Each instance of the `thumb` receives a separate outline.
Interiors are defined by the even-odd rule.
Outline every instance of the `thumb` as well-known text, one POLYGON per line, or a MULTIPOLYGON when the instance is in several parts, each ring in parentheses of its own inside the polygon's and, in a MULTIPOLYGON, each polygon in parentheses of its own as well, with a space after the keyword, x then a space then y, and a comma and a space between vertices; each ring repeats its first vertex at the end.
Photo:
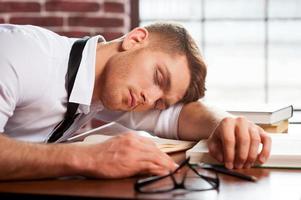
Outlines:
POLYGON ((218 161, 218 162, 223 163, 224 157, 223 159, 222 145, 221 141, 216 138, 210 138, 207 143, 208 148, 210 155, 218 161))

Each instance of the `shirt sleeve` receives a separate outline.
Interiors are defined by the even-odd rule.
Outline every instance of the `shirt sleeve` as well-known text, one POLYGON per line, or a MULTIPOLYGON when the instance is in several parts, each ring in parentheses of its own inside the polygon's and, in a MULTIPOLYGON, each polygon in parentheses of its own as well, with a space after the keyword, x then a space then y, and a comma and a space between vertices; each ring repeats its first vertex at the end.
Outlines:
POLYGON ((5 59, 0 55, 0 132, 4 132, 5 126, 9 118, 12 116, 16 106, 18 99, 18 93, 17 95, 18 88, 18 84, 17 77, 13 69, 5 59))
POLYGON ((161 111, 157 110, 153 110, 145 112, 116 112, 110 111, 105 109, 97 114, 96 118, 108 122, 114 121, 134 130, 142 130, 163 138, 178 139, 178 134, 177 136, 178 128, 178 120, 180 112, 184 104, 177 104, 165 110, 161 111))

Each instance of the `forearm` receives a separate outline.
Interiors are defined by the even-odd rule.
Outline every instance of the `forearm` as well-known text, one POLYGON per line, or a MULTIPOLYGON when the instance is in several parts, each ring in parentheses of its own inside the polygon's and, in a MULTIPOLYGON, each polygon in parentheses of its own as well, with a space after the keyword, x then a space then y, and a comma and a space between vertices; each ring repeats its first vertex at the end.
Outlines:
POLYGON ((186 140, 190 140, 197 141, 201 139, 208 138, 214 131, 222 119, 226 117, 231 115, 228 113, 206 105, 199 101, 198 102, 194 102, 184 105, 180 113, 178 124, 178 135, 179 139, 186 140))
POLYGON ((62 144, 37 144, 18 141, 11 139, 0 134, 0 180, 32 179, 49 178, 53 177, 73 175, 78 173, 76 159, 74 155, 76 147, 74 145, 62 144))
POLYGON ((17 141, 4 136, 0 134, 0 180, 7 180, 36 179, 57 177, 64 176, 81 176, 97 178, 123 178, 132 176, 141 173, 149 173, 157 175, 163 175, 167 172, 175 170, 176 166, 174 162, 168 155, 164 153, 150 140, 132 133, 124 134, 112 138, 104 142, 98 143, 64 144, 36 144, 17 141))

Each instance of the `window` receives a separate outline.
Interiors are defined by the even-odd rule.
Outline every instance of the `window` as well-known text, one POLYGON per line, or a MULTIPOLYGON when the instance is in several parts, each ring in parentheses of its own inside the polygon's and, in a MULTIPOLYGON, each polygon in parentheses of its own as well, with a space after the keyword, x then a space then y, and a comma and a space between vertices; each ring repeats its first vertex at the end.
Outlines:
POLYGON ((159 20, 170 20, 179 22, 185 26, 197 42, 208 65, 207 89, 205 101, 217 103, 238 103, 242 102, 249 103, 289 103, 297 107, 301 108, 301 0, 255 0, 251 1, 245 0, 139 0, 140 25, 144 25, 159 20))

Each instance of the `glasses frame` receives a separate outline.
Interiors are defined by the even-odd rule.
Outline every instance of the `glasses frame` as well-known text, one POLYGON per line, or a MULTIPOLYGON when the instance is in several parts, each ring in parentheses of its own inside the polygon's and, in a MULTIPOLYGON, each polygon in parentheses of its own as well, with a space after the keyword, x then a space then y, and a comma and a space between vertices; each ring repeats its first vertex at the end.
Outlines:
MULTIPOLYGON (((162 193, 172 191, 178 189, 184 189, 190 191, 200 191, 219 190, 220 181, 219 180, 218 174, 214 171, 216 178, 214 178, 200 174, 195 168, 192 164, 189 163, 190 157, 189 157, 183 161, 174 171, 169 173, 169 174, 161 176, 154 176, 142 179, 139 179, 135 182, 134 187, 135 191, 142 193, 162 193), (177 182, 175 176, 174 178, 174 174, 178 172, 179 170, 185 166, 186 165, 196 174, 201 178, 207 182, 212 186, 212 188, 200 189, 192 189, 186 188, 184 183, 186 179, 186 172, 181 182, 179 183, 177 182), (143 187, 166 178, 167 177, 171 177, 173 184, 173 188, 164 190, 160 190, 146 191, 141 190, 143 187)), ((208 169, 202 168, 203 169, 207 170, 208 169)))

